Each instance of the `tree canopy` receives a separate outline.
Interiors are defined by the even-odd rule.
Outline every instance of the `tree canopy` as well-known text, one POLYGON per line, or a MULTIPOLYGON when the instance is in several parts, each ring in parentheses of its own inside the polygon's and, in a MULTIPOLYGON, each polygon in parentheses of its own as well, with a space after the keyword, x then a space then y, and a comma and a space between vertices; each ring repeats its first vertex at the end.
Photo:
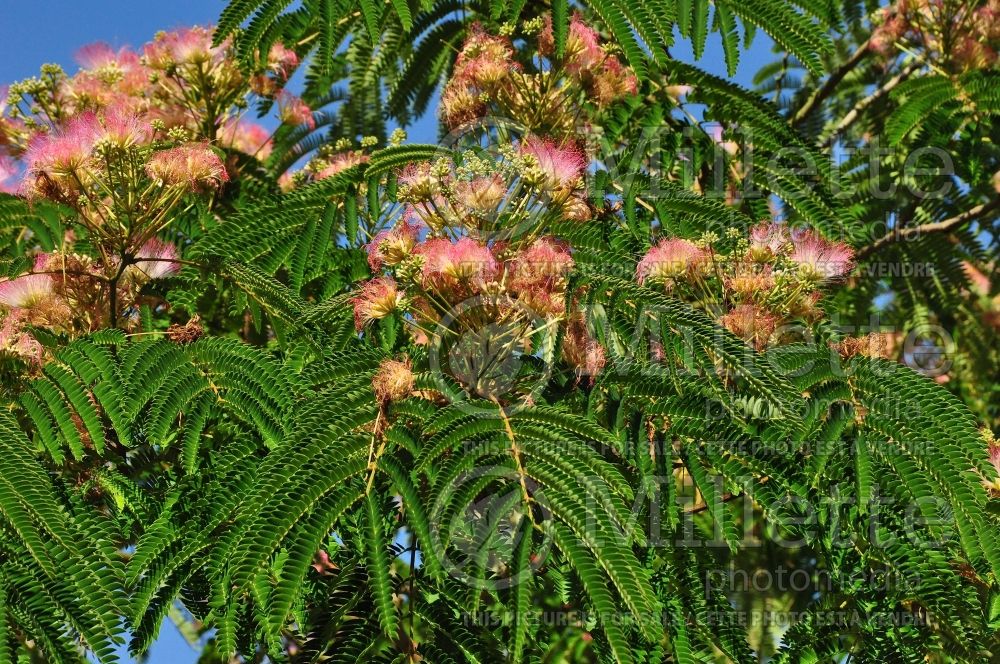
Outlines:
POLYGON ((996 271, 1000 230, 1000 3, 924 0, 835 4, 810 0, 589 0, 580 3, 430 0, 231 0, 216 24, 159 33, 137 51, 96 44, 80 50, 78 72, 44 64, 37 77, 11 84, 0 116, 0 662, 115 662, 122 647, 141 657, 170 619, 200 648, 201 662, 987 662, 1000 651, 1000 281, 996 271), (775 43, 751 90, 698 66, 710 40, 719 45, 730 78, 758 31, 775 43), (410 142, 405 128, 430 112, 440 121, 436 144, 410 142), (689 43, 695 64, 673 57, 679 40, 689 43))

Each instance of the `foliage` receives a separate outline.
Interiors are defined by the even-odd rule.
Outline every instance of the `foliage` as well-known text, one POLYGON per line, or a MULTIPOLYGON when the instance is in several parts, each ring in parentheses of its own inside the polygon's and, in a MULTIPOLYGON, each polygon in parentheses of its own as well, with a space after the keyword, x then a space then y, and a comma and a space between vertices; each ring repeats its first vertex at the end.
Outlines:
POLYGON ((203 647, 202 661, 581 661, 647 662, 988 661, 998 645, 1000 444, 996 439, 996 163, 995 3, 876 7, 776 0, 685 2, 597 0, 584 4, 233 0, 214 31, 198 28, 159 35, 139 53, 88 48, 75 75, 47 66, 40 77, 16 84, 0 122, 0 158, 22 170, 19 194, 0 194, 0 372, 0 661, 111 662, 122 643, 137 656, 148 650, 168 617, 203 647), (771 35, 783 59, 759 73, 763 97, 670 56, 675 30, 701 55, 711 32, 719 33, 730 73, 757 27, 771 35), (440 89, 441 144, 415 145, 390 126, 422 115, 440 89), (830 150, 879 140, 895 150, 831 166, 830 150), (809 583, 747 588, 739 578, 801 571, 809 583), (915 149, 928 146, 953 159, 954 172, 929 175, 915 149), (944 371, 928 323, 963 351, 944 371), (243 116, 251 106, 281 122, 272 135, 253 128, 243 116), (921 265, 933 271, 882 275, 877 267, 921 265), (299 66, 306 71, 301 96, 285 89, 299 66), (917 193, 945 180, 953 185, 939 197, 917 193))

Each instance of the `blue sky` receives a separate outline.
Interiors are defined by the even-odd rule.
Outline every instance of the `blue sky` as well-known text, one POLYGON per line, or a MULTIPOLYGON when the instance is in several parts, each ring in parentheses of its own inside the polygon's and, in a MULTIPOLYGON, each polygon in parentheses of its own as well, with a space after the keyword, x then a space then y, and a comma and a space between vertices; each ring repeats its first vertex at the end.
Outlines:
MULTIPOLYGON (((102 40, 113 45, 139 47, 159 30, 214 22, 226 3, 220 0, 0 0, 0 14, 4 23, 3 38, 0 42, 0 85, 35 75, 42 63, 59 63, 71 73, 77 69, 72 56, 82 45, 102 40)), ((183 664, 196 661, 196 656, 170 622, 163 626, 160 637, 149 652, 148 664, 183 664)), ((759 33, 750 51, 743 54, 735 80, 748 86, 754 73, 762 64, 771 60, 769 41, 759 33)), ((716 75, 726 76, 721 49, 714 34, 699 65, 716 75)), ((418 124, 410 133, 411 140, 425 142, 434 141, 433 121, 429 118, 418 124)), ((672 50, 675 58, 691 61, 691 50, 683 41, 672 50)), ((135 661, 123 656, 123 662, 135 661)))

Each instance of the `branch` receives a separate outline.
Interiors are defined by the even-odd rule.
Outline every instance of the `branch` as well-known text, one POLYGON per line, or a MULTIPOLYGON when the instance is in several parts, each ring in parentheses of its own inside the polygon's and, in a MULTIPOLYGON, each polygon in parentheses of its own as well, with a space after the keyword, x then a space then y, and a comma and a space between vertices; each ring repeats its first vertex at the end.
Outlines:
POLYGON ((885 246, 897 241, 926 234, 943 233, 960 227, 982 216, 1000 208, 1000 197, 976 206, 953 217, 941 221, 910 227, 895 228, 889 233, 856 252, 856 259, 861 260, 876 252, 885 246))
MULTIPOLYGON (((708 510, 711 506, 708 502, 694 507, 684 509, 683 512, 686 515, 697 514, 708 510)), ((723 494, 720 502, 725 503, 742 497, 742 494, 732 494, 727 492, 723 494)))
POLYGON ((914 62, 905 67, 894 76, 866 97, 860 100, 840 121, 833 129, 830 135, 821 143, 821 147, 827 148, 831 146, 836 139, 838 135, 854 123, 863 111, 890 92, 920 67, 919 63, 914 62))
POLYGON ((830 75, 820 88, 816 90, 799 109, 791 120, 791 125, 795 126, 802 123, 821 103, 833 93, 837 86, 845 77, 851 71, 861 62, 869 51, 868 42, 866 41, 858 47, 848 60, 830 75))

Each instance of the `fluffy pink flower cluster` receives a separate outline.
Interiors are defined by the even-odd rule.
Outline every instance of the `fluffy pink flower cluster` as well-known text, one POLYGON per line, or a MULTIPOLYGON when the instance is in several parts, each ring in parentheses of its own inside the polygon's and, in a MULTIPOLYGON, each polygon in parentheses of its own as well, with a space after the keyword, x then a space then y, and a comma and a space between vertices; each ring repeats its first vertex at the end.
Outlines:
POLYGON ((496 278, 499 270, 497 261, 489 248, 468 237, 464 237, 454 241, 443 238, 434 238, 426 240, 415 248, 414 254, 422 259, 422 278, 424 287, 443 294, 470 287, 480 290, 496 278))
MULTIPOLYGON (((502 380, 471 378, 475 366, 504 367, 514 351, 527 352, 539 327, 554 333, 563 330, 563 360, 582 375, 598 373, 604 363, 603 349, 589 333, 580 315, 567 309, 569 276, 574 266, 571 246, 546 233, 552 221, 589 218, 589 210, 580 190, 585 158, 575 147, 561 147, 549 140, 531 139, 500 149, 502 158, 495 163, 472 157, 465 161, 410 164, 398 176, 399 198, 406 206, 395 225, 376 234, 367 246, 369 266, 377 276, 360 286, 353 300, 356 328, 360 332, 373 322, 392 315, 401 315, 417 343, 452 343, 452 337, 490 339, 488 359, 466 360, 455 377, 482 394, 494 395, 502 380)), ((478 346, 463 346, 459 355, 464 357, 478 346)))
POLYGON ((355 328, 359 331, 372 322, 386 317, 400 309, 404 299, 404 295, 399 289, 394 279, 390 277, 378 277, 362 283, 356 294, 351 300, 354 311, 355 328))
POLYGON ((377 277, 365 283, 354 300, 356 324, 360 332, 365 324, 384 317, 399 309, 405 300, 422 306, 431 301, 441 305, 433 315, 426 307, 421 313, 426 322, 436 322, 446 311, 446 307, 495 288, 503 267, 491 248, 468 237, 452 240, 441 237, 431 237, 417 242, 418 229, 405 219, 396 228, 379 234, 368 246, 369 262, 373 269, 385 267, 405 281, 405 285, 397 285, 397 281, 390 277, 377 277), (406 289, 409 294, 408 299, 399 289, 406 289), (389 299, 387 288, 391 288, 393 297, 389 299))
POLYGON ((644 284, 647 280, 671 283, 673 281, 694 273, 699 267, 705 264, 708 254, 705 250, 685 239, 665 239, 651 249, 640 261, 637 267, 637 277, 640 284, 644 284))
POLYGON ((156 35, 153 41, 143 47, 143 56, 149 67, 160 70, 187 65, 220 64, 224 62, 227 55, 228 43, 214 48, 212 31, 209 27, 196 26, 169 32, 162 32, 156 35))
POLYGON ((332 177, 348 169, 369 162, 369 156, 360 151, 354 150, 350 150, 342 152, 336 153, 324 159, 316 160, 310 165, 315 167, 315 171, 313 176, 315 180, 320 180, 332 177))
POLYGON ((442 93, 441 104, 442 119, 450 127, 456 127, 485 115, 487 110, 484 94, 499 93, 502 87, 511 85, 511 74, 522 72, 522 67, 514 58, 515 52, 509 39, 487 34, 479 24, 474 24, 456 60, 452 76, 442 93))
POLYGON ((530 136, 517 145, 505 150, 506 158, 495 167, 471 173, 462 167, 439 171, 429 162, 408 165, 399 175, 399 198, 410 205, 410 216, 437 232, 441 232, 447 227, 455 227, 481 236, 485 242, 500 239, 512 233, 521 234, 554 218, 588 221, 594 214, 585 196, 583 182, 587 160, 582 151, 572 143, 558 144, 551 140, 530 136))
POLYGON ((817 285, 846 277, 853 265, 853 251, 844 243, 828 241, 814 231, 791 232, 783 224, 763 223, 752 227, 748 234, 727 251, 714 247, 711 240, 697 243, 681 238, 666 238, 650 249, 637 265, 636 278, 641 284, 659 284, 676 296, 696 304, 717 317, 723 326, 760 349, 771 343, 780 342, 782 326, 796 319, 812 320, 821 314, 816 307, 821 297, 817 285))
POLYGON ((180 267, 178 251, 173 244, 153 237, 144 244, 137 253, 133 263, 127 269, 128 275, 133 279, 141 283, 148 281, 166 278, 178 272, 180 267))
MULTIPOLYGON (((95 113, 89 111, 73 118, 61 130, 34 136, 25 154, 27 169, 21 192, 28 196, 49 198, 78 209, 85 223, 102 224, 117 212, 115 200, 107 201, 107 192, 116 190, 124 198, 126 188, 137 194, 141 192, 150 193, 142 182, 135 181, 136 165, 143 165, 148 176, 155 181, 168 186, 178 185, 192 190, 219 184, 227 180, 228 176, 220 158, 207 144, 189 144, 170 149, 152 151, 153 128, 143 117, 115 106, 95 113)), ((141 200, 144 205, 159 201, 141 200)))
MULTIPOLYGON (((490 359, 467 360, 455 377, 468 385, 474 366, 504 367, 512 352, 526 352, 539 328, 553 334, 562 331, 562 359, 579 373, 593 375, 604 365, 602 348, 590 335, 579 313, 569 309, 569 275, 574 266, 571 246, 551 235, 550 224, 569 220, 585 223, 593 214, 582 188, 587 158, 574 144, 530 136, 515 144, 500 145, 493 159, 471 153, 454 158, 408 165, 398 175, 398 198, 406 207, 395 226, 377 233, 367 247, 369 265, 377 275, 372 288, 362 287, 355 301, 355 319, 359 331, 372 321, 398 310, 408 322, 417 343, 440 343, 439 325, 460 328, 459 338, 466 334, 488 340, 490 359), (386 296, 386 278, 390 278, 398 298, 386 296), (396 303, 391 312, 386 303, 396 303)), ((502 381, 489 379, 491 393, 502 381)), ((468 346, 459 355, 473 352, 468 346)))
POLYGON ((5 352, 21 358, 30 365, 38 367, 42 365, 44 357, 44 348, 30 333, 23 329, 21 317, 17 312, 10 312, 0 321, 0 352, 5 352))
POLYGON ((1000 0, 989 0, 984 3, 943 3, 938 0, 898 0, 881 10, 880 24, 874 29, 868 47, 883 56, 894 55, 897 50, 897 42, 908 41, 933 53, 936 59, 954 64, 957 69, 964 70, 993 67, 997 62, 1000 49, 1000 0))
POLYGON ((230 118, 221 128, 218 136, 220 145, 238 151, 265 162, 270 155, 273 148, 270 132, 259 124, 242 119, 230 118))
POLYGON ((566 307, 566 281, 574 265, 569 246, 564 242, 551 238, 541 238, 513 258, 508 264, 507 285, 532 311, 536 311, 548 316, 557 316, 563 313, 566 307))
POLYGON ((530 135, 520 145, 521 154, 533 158, 537 165, 538 183, 544 191, 566 192, 579 188, 579 182, 582 177, 587 163, 583 152, 571 144, 558 145, 550 139, 542 139, 530 135))
POLYGON ((1000 498, 1000 440, 997 440, 993 433, 989 428, 984 426, 981 430, 981 434, 987 453, 990 464, 992 467, 992 472, 981 476, 981 481, 983 486, 991 498, 996 499, 1000 498))
POLYGON ((279 119, 284 123, 290 125, 304 125, 311 129, 315 129, 316 123, 312 113, 312 109, 300 98, 284 89, 276 94, 275 98, 277 103, 279 119))
POLYGON ((275 99, 282 121, 314 127, 311 109, 300 99, 284 88, 300 62, 296 52, 277 42, 249 78, 241 71, 229 40, 214 46, 212 28, 197 26, 159 34, 137 52, 127 48, 115 50, 103 42, 84 47, 76 54, 81 69, 71 76, 52 66, 43 69, 43 76, 10 86, 11 106, 0 105, 0 156, 19 157, 39 134, 70 134, 70 125, 77 119, 90 115, 140 117, 145 127, 183 131, 190 140, 213 142, 266 160, 271 149, 269 134, 263 127, 239 118, 250 94, 275 99))
MULTIPOLYGON (((508 392, 495 372, 505 372, 515 354, 535 354, 539 334, 561 339, 562 360, 580 375, 594 376, 605 366, 605 351, 591 332, 582 313, 573 309, 569 285, 574 263, 572 247, 551 234, 551 224, 568 220, 586 222, 595 215, 582 186, 589 160, 578 144, 577 124, 598 109, 637 91, 635 75, 606 49, 595 32, 574 15, 565 57, 556 61, 551 49, 551 31, 538 22, 534 27, 539 49, 530 59, 521 59, 510 38, 489 34, 479 26, 473 26, 457 58, 453 73, 442 94, 440 113, 446 126, 456 127, 491 114, 516 120, 526 128, 518 140, 497 147, 498 158, 472 151, 450 160, 410 164, 397 175, 398 199, 405 207, 396 224, 375 234, 367 248, 369 265, 376 277, 358 287, 353 300, 356 329, 363 333, 374 321, 398 315, 418 343, 448 346, 453 376, 481 396, 499 397, 508 392)), ((346 152, 335 172, 354 163, 346 152)))
POLYGON ((115 304, 123 311, 134 307, 144 285, 150 281, 171 276, 179 270, 177 248, 172 244, 153 238, 141 246, 124 270, 120 270, 120 264, 114 257, 105 263, 80 254, 65 252, 42 253, 36 257, 32 271, 0 282, 0 349, 12 352, 33 363, 42 363, 43 357, 40 346, 28 330, 28 326, 45 328, 54 333, 72 335, 86 333, 108 326, 110 317, 111 287, 115 288, 115 304))
POLYGON ((420 223, 415 214, 411 213, 403 216, 394 228, 382 231, 375 235, 372 240, 367 246, 368 262, 373 273, 387 265, 392 266, 398 265, 413 254, 420 232, 420 223))
MULTIPOLYGON (((571 17, 565 50, 564 67, 569 74, 577 79, 584 89, 590 93, 599 104, 608 104, 626 96, 637 94, 637 80, 634 74, 602 45, 598 33, 584 22, 580 14, 576 13, 571 17)), ((555 56, 555 46, 551 18, 547 14, 545 27, 539 38, 539 53, 550 58, 555 56)))
POLYGON ((441 96, 441 118, 447 126, 454 128, 490 115, 499 118, 515 118, 531 132, 538 132, 562 139, 571 134, 580 115, 580 100, 600 108, 637 92, 637 80, 633 73, 602 45, 596 31, 585 24, 579 15, 573 15, 565 56, 557 61, 554 54, 551 19, 537 37, 537 56, 519 62, 510 39, 487 34, 480 25, 474 25, 458 56, 453 73, 441 96))
POLYGON ((396 228, 379 234, 368 246, 370 264, 374 270, 389 269, 389 274, 363 282, 352 301, 356 329, 360 332, 373 322, 399 312, 410 324, 416 343, 429 343, 440 323, 467 331, 500 321, 520 329, 525 336, 522 344, 529 344, 530 330, 540 319, 565 325, 563 358, 582 374, 594 376, 604 366, 604 351, 590 335, 580 316, 566 312, 568 280, 574 264, 570 246, 546 235, 518 248, 505 243, 485 244, 468 237, 453 239, 434 237, 418 240, 420 230, 408 219, 403 219, 396 228))
POLYGON ((764 350, 772 341, 772 337, 778 324, 779 318, 765 308, 757 305, 749 304, 741 304, 734 307, 731 311, 720 318, 722 325, 737 336, 749 342, 758 350, 764 350))
POLYGON ((854 251, 847 244, 827 241, 817 233, 809 231, 792 238, 792 250, 788 257, 794 263, 798 266, 803 277, 808 281, 820 281, 837 279, 848 274, 853 266, 854 251))
POLYGON ((171 149, 155 152, 146 164, 146 173, 155 181, 171 186, 179 185, 195 190, 201 187, 214 187, 226 182, 229 178, 221 159, 207 144, 194 143, 179 146, 171 149))
POLYGON ((88 111, 73 118, 61 129, 48 133, 38 134, 33 137, 25 154, 27 177, 23 186, 24 193, 30 196, 42 196, 73 205, 75 197, 83 195, 90 184, 100 179, 99 172, 105 169, 107 151, 123 151, 146 146, 151 142, 153 132, 151 126, 140 117, 120 107, 110 107, 98 113, 88 111))

